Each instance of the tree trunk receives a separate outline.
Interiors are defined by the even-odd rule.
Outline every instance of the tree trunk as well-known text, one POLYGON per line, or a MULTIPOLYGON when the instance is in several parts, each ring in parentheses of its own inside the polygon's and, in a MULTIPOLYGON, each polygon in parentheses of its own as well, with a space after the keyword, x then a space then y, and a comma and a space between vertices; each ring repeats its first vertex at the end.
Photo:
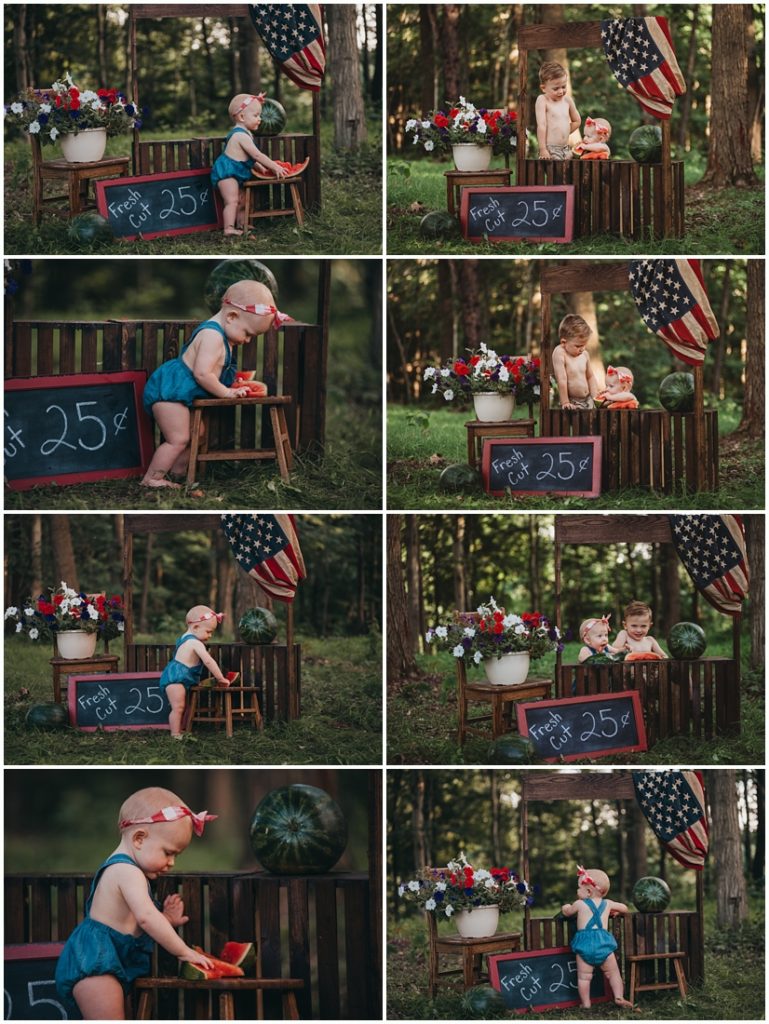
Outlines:
POLYGON ((443 4, 443 16, 440 27, 443 56, 444 98, 449 103, 455 103, 463 93, 462 82, 462 67, 460 59, 459 32, 459 24, 461 5, 457 4, 443 4))
POLYGON ((711 820, 711 842, 713 871, 716 879, 716 925, 719 930, 736 928, 747 918, 748 911, 744 869, 742 864, 740 830, 738 811, 737 774, 735 769, 715 769, 708 773, 711 820))
POLYGON ((387 681, 389 686, 395 686, 403 680, 417 676, 418 671, 413 652, 414 648, 407 608, 401 561, 401 517, 397 515, 387 515, 387 608, 388 612, 387 635, 387 681))
MULTIPOLYGON (((544 49, 542 51, 542 61, 554 61, 558 63, 564 68, 567 78, 567 94, 572 95, 569 71, 568 50, 564 47, 544 49)), ((547 3, 541 5, 540 10, 542 24, 551 25, 561 25, 567 20, 564 13, 564 5, 560 4, 547 3)))
POLYGON ((573 292, 566 295, 566 303, 568 311, 582 316, 591 328, 591 337, 587 347, 587 351, 591 367, 601 388, 605 379, 605 372, 601 355, 600 340, 594 297, 592 292, 573 292))
POLYGON ((634 800, 628 803, 628 863, 629 881, 633 883, 648 874, 648 865, 646 841, 646 834, 647 824, 638 802, 634 800))
POLYGON ((398 351, 400 365, 403 381, 403 401, 405 405, 410 405, 412 401, 412 388, 413 384, 409 371, 409 363, 400 333, 397 326, 392 302, 388 300, 387 305, 387 314, 388 320, 389 336, 395 344, 398 351))
POLYGON ((72 540, 69 516, 62 514, 52 514, 50 518, 54 568, 54 578, 53 585, 58 586, 62 580, 70 587, 79 591, 80 587, 72 540))
POLYGON ((498 772, 494 769, 489 770, 490 792, 491 837, 491 846, 492 864, 496 866, 504 863, 501 844, 500 809, 498 772))
POLYGON ((209 96, 217 96, 216 83, 217 85, 214 67, 214 59, 210 40, 208 34, 208 28, 205 16, 201 20, 201 35, 205 57, 205 62, 208 84, 209 96))
POLYGON ((377 368, 377 373, 381 374, 383 326, 382 313, 382 269, 377 260, 365 260, 363 266, 365 294, 371 319, 371 328, 369 334, 369 358, 372 366, 377 368))
POLYGON ((243 49, 242 53, 243 59, 243 83, 244 91, 251 94, 255 94, 261 91, 261 74, 259 54, 260 48, 260 40, 257 32, 253 30, 244 32, 243 49))
POLYGON ((440 359, 442 363, 447 362, 454 356, 454 330, 455 322, 451 267, 451 260, 439 259, 437 263, 438 287, 437 301, 438 307, 437 313, 440 344, 440 359))
POLYGON ((762 438, 764 434, 765 400, 765 366, 764 362, 765 324, 764 261, 749 259, 747 263, 747 312, 746 333, 747 337, 745 375, 745 396, 742 419, 737 431, 744 432, 749 438, 762 438))
POLYGON ((376 35, 375 42, 374 65, 371 83, 370 97, 374 106, 381 109, 382 101, 383 71, 382 43, 383 29, 383 3, 374 3, 375 15, 375 27, 376 35))
POLYGON ((750 665, 752 669, 762 669, 765 663, 765 552, 764 515, 752 514, 744 517, 746 532, 746 542, 750 572, 749 604, 748 608, 750 635, 750 665))
POLYGON ((751 876, 754 882, 758 884, 763 883, 765 868, 765 778, 763 769, 756 769, 752 773, 755 782, 756 792, 756 845, 751 870, 751 876))
POLYGON ((748 108, 751 121, 751 151, 754 164, 761 164, 763 157, 762 134, 765 104, 763 82, 763 68, 759 68, 757 57, 756 28, 756 21, 757 15, 753 4, 743 4, 746 24, 746 36, 748 44, 748 108))
POLYGON ((228 17, 227 22, 230 40, 229 51, 229 63, 230 91, 233 95, 239 93, 241 88, 240 85, 239 52, 240 36, 236 19, 228 17))
POLYGON ((250 609, 256 607, 267 607, 272 609, 273 604, 272 599, 266 597, 263 590, 258 586, 255 579, 239 566, 236 572, 235 585, 233 619, 233 632, 244 614, 250 609))
POLYGON ((118 564, 122 563, 123 552, 125 544, 125 536, 124 513, 118 513, 113 515, 113 529, 115 545, 115 557, 118 564))
POLYGON ((681 608, 680 581, 678 571, 679 561, 678 556, 673 546, 665 543, 661 548, 661 553, 662 579, 661 584, 663 603, 661 611, 662 617, 662 624, 665 631, 681 620, 681 608))
POLYGON ((9 7, 13 21, 13 43, 16 83, 17 92, 23 92, 33 84, 37 85, 41 83, 34 83, 30 80, 29 71, 26 24, 27 16, 27 5, 23 4, 15 7, 9 7))
POLYGON ((414 770, 412 778, 412 844, 415 870, 419 870, 430 865, 430 859, 427 847, 425 821, 425 773, 421 770, 414 770))
POLYGON ((328 68, 332 84, 334 132, 334 144, 337 149, 348 152, 357 149, 367 141, 367 129, 357 46, 356 7, 351 4, 328 4, 325 8, 328 25, 328 68))
POLYGON ((733 260, 726 260, 722 285, 722 295, 720 309, 719 324, 723 326, 718 337, 713 343, 711 347, 713 351, 713 365, 711 381, 711 390, 717 397, 722 397, 723 391, 721 377, 723 369, 723 361, 726 342, 725 326, 727 322, 730 300, 730 283, 733 260))
POLYGON ((458 271, 461 303, 465 341, 465 347, 469 349, 476 349, 485 338, 484 327, 484 315, 485 305, 479 272, 479 260, 472 258, 467 258, 459 261, 458 271))
POLYGON ((540 609, 540 576, 541 572, 539 562, 539 530, 536 515, 527 516, 529 539, 529 585, 531 600, 531 609, 535 611, 540 609))
POLYGON ((30 565, 32 581, 30 593, 33 598, 42 593, 43 585, 44 587, 42 568, 42 516, 38 513, 31 515, 30 560, 30 565))
POLYGON ((106 5, 100 3, 96 5, 97 27, 97 57, 99 81, 98 87, 108 88, 111 80, 109 74, 106 55, 106 5))
POLYGON ((436 108, 435 85, 435 61, 432 8, 424 4, 419 4, 419 11, 420 47, 419 51, 420 97, 420 111, 424 114, 436 108))
POLYGON ((466 521, 464 516, 458 515, 453 517, 453 576, 455 609, 466 610, 467 591, 465 557, 465 529, 466 521))
POLYGON ((748 108, 748 48, 745 30, 744 4, 714 4, 713 9, 712 34, 711 107, 708 164, 701 184, 713 188, 732 186, 748 188, 758 187, 758 180, 754 171, 751 149, 752 124, 748 108))
POLYGON ((149 633, 149 618, 148 614, 149 602, 149 597, 151 585, 151 577, 152 557, 155 538, 155 534, 150 531, 147 536, 144 568, 141 591, 138 620, 138 631, 142 633, 149 633))
POLYGON ((686 85, 686 91, 679 101, 680 107, 677 142, 680 149, 683 150, 686 144, 690 114, 692 105, 692 91, 695 75, 697 48, 697 33, 700 4, 691 5, 692 18, 688 49, 686 68, 684 74, 686 85))
POLYGON ((215 611, 220 611, 224 613, 224 623, 221 629, 232 636, 233 630, 234 589, 235 583, 235 560, 231 557, 229 543, 221 531, 217 530, 215 535, 214 546, 217 562, 217 597, 215 611))
POLYGON ((410 514, 406 516, 406 573, 408 604, 408 615, 412 630, 413 652, 418 654, 423 642, 423 631, 421 627, 422 610, 421 603, 421 568, 418 521, 416 515, 410 514))

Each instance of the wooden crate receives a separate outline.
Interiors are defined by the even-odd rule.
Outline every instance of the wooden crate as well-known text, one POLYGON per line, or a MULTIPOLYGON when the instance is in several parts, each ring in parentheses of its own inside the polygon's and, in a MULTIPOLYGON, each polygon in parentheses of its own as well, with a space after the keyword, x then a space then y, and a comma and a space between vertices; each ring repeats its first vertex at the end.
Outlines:
POLYGON ((541 434, 546 437, 597 436, 602 437, 602 491, 609 492, 636 486, 645 487, 657 492, 672 493, 685 486, 690 491, 716 491, 719 485, 718 413, 715 409, 704 410, 704 458, 698 457, 694 413, 671 413, 663 409, 613 410, 609 409, 569 410, 542 408, 541 413, 541 434))
MULTIPOLYGON (((259 693, 259 702, 265 722, 288 721, 301 716, 301 644, 292 644, 292 655, 294 664, 293 683, 288 670, 288 647, 284 644, 254 645, 235 642, 231 643, 211 643, 207 645, 209 652, 224 671, 240 671, 242 686, 255 686, 259 693)), ((174 656, 175 644, 126 642, 125 647, 126 672, 160 672, 174 656)))
POLYGON ((680 160, 670 161, 670 209, 666 204, 662 181, 663 167, 661 163, 639 164, 633 160, 586 161, 575 159, 560 161, 527 158, 521 163, 522 170, 517 184, 529 186, 544 185, 572 185, 574 189, 574 238, 610 234, 640 240, 666 237, 666 210, 672 226, 668 237, 684 237, 684 163, 680 160))
POLYGON ((694 661, 668 660, 594 665, 562 663, 557 669, 556 690, 559 698, 632 690, 639 690, 649 746, 668 737, 687 736, 699 741, 711 740, 716 736, 740 734, 740 664, 732 658, 710 657, 694 661))
MULTIPOLYGON (((187 942, 218 954, 226 940, 257 941, 261 977, 299 977, 306 983, 297 996, 301 1018, 364 1020, 379 1017, 378 965, 374 961, 370 915, 371 883, 367 874, 354 872, 284 878, 264 873, 176 873, 156 880, 156 894, 160 900, 177 891, 181 894, 190 920, 181 933, 187 942)), ((28 874, 5 875, 6 944, 64 941, 82 919, 92 874, 28 874)), ((181 995, 169 992, 161 997, 159 1019, 182 1020, 193 1018, 181 995)), ((164 976, 176 976, 177 960, 156 947, 154 969, 164 976)), ((257 1017, 255 995, 236 997, 236 1018, 253 1020, 257 1017)), ((280 997, 265 995, 265 1017, 280 1016, 280 997)))

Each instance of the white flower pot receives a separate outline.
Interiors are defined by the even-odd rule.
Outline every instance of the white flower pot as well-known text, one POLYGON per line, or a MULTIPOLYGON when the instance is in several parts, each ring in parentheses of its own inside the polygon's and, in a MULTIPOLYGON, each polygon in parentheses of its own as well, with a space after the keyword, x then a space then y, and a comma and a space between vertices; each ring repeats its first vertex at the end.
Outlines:
POLYGON ((452 144, 452 153, 456 170, 468 172, 475 172, 488 170, 492 155, 492 147, 488 145, 478 145, 473 142, 452 144))
POLYGON ((530 656, 528 652, 516 652, 503 655, 499 658, 485 658, 482 663, 489 683, 496 685, 518 685, 524 683, 527 679, 530 663, 530 656))
POLYGON ((514 394, 488 393, 479 393, 472 396, 477 420, 484 422, 498 422, 510 420, 512 416, 514 405, 514 394))
POLYGON ((56 634, 57 649, 60 657, 67 659, 80 659, 93 657, 95 652, 97 639, 97 633, 90 633, 80 630, 60 631, 56 634))
POLYGON ((488 906, 478 907, 470 911, 466 910, 458 911, 454 917, 457 930, 460 935, 465 938, 483 938, 493 936, 497 930, 499 918, 499 906, 488 906))
POLYGON ((107 139, 107 133, 105 128, 92 128, 82 130, 76 134, 65 134, 60 136, 58 140, 65 160, 70 163, 81 162, 92 162, 100 160, 104 155, 107 139))

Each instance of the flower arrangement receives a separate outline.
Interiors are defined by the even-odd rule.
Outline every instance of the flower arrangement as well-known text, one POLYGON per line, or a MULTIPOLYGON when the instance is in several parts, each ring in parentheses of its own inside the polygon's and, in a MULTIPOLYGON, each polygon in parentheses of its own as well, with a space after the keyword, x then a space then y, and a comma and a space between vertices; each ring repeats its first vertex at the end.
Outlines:
POLYGON ((449 862, 446 869, 427 869, 415 878, 399 885, 398 895, 436 915, 442 914, 449 918, 457 911, 471 911, 477 907, 498 906, 502 914, 532 905, 534 901, 533 891, 528 882, 506 867, 486 869, 475 868, 468 864, 465 854, 461 853, 457 859, 449 862))
POLYGON ((478 606, 476 615, 456 612, 450 624, 429 628, 425 638, 427 643, 450 651, 454 657, 480 664, 484 659, 501 657, 506 654, 527 652, 532 660, 538 659, 553 651, 561 651, 563 646, 559 629, 553 625, 539 612, 526 612, 521 615, 507 614, 491 596, 487 604, 478 606))
POLYGON ((138 108, 116 89, 79 90, 67 71, 61 80, 54 82, 50 89, 42 90, 29 89, 5 106, 5 119, 22 127, 28 134, 37 136, 43 144, 54 143, 60 135, 71 134, 90 128, 105 128, 110 137, 141 127, 138 108))
POLYGON ((72 630, 98 634, 101 639, 112 640, 124 631, 123 599, 119 594, 108 598, 104 594, 88 595, 70 588, 63 580, 58 588, 49 590, 50 597, 41 594, 35 601, 27 600, 21 609, 11 605, 5 611, 5 623, 15 623, 15 633, 26 633, 31 640, 45 639, 50 640, 57 632, 72 630))
POLYGON ((438 148, 449 151, 452 145, 467 143, 492 147, 495 154, 508 154, 515 151, 517 143, 517 116, 515 112, 478 108, 461 96, 459 101, 448 109, 430 112, 425 118, 410 118, 404 127, 407 134, 413 134, 413 145, 421 144, 428 153, 438 148))
POLYGON ((540 393, 540 358, 501 356, 482 342, 478 350, 468 350, 469 358, 460 357, 444 365, 428 367, 423 372, 423 381, 432 383, 431 394, 441 393, 447 402, 458 398, 470 399, 471 395, 490 392, 515 395, 521 402, 538 402, 540 393))

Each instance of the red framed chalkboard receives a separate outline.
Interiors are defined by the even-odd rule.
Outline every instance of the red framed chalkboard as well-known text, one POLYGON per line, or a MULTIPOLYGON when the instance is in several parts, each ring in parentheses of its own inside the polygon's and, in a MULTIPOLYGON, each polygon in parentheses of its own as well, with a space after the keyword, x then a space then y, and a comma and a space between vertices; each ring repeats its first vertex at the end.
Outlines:
POLYGON ((543 760, 549 763, 558 763, 586 759, 592 759, 623 753, 647 751, 647 741, 639 690, 627 690, 616 692, 529 702, 519 702, 516 706, 518 732, 532 741, 543 760))
POLYGON ((59 998, 54 979, 57 961, 64 946, 63 942, 8 944, 4 946, 4 1020, 50 1020, 67 1019, 67 1013, 59 998))
POLYGON ((125 673, 95 673, 69 676, 67 692, 70 725, 84 732, 126 730, 168 730, 170 707, 165 691, 159 685, 161 672, 129 672, 125 673))
POLYGON ((492 496, 503 496, 509 492, 515 495, 533 495, 554 494, 566 496, 597 497, 601 491, 601 462, 602 440, 600 436, 588 435, 569 437, 509 438, 484 438, 481 470, 484 488, 492 496))
MULTIPOLYGON (((568 946, 554 947, 503 954, 490 954, 487 958, 490 983, 502 996, 508 1009, 517 1013, 538 1012, 578 1006, 580 1001, 577 991, 577 972, 575 955, 568 946)), ((594 969, 589 992, 591 1004, 609 1001, 611 996, 606 977, 600 969, 594 969)))
POLYGON ((534 186, 462 187, 459 219, 464 238, 472 243, 493 242, 541 242, 568 243, 572 241, 574 221, 574 185, 538 185, 534 186))
POLYGON ((222 208, 218 190, 210 184, 211 167, 180 170, 126 178, 104 179, 95 182, 98 210, 109 222, 115 235, 126 240, 150 239, 166 235, 176 235, 217 229, 222 227, 222 208))

